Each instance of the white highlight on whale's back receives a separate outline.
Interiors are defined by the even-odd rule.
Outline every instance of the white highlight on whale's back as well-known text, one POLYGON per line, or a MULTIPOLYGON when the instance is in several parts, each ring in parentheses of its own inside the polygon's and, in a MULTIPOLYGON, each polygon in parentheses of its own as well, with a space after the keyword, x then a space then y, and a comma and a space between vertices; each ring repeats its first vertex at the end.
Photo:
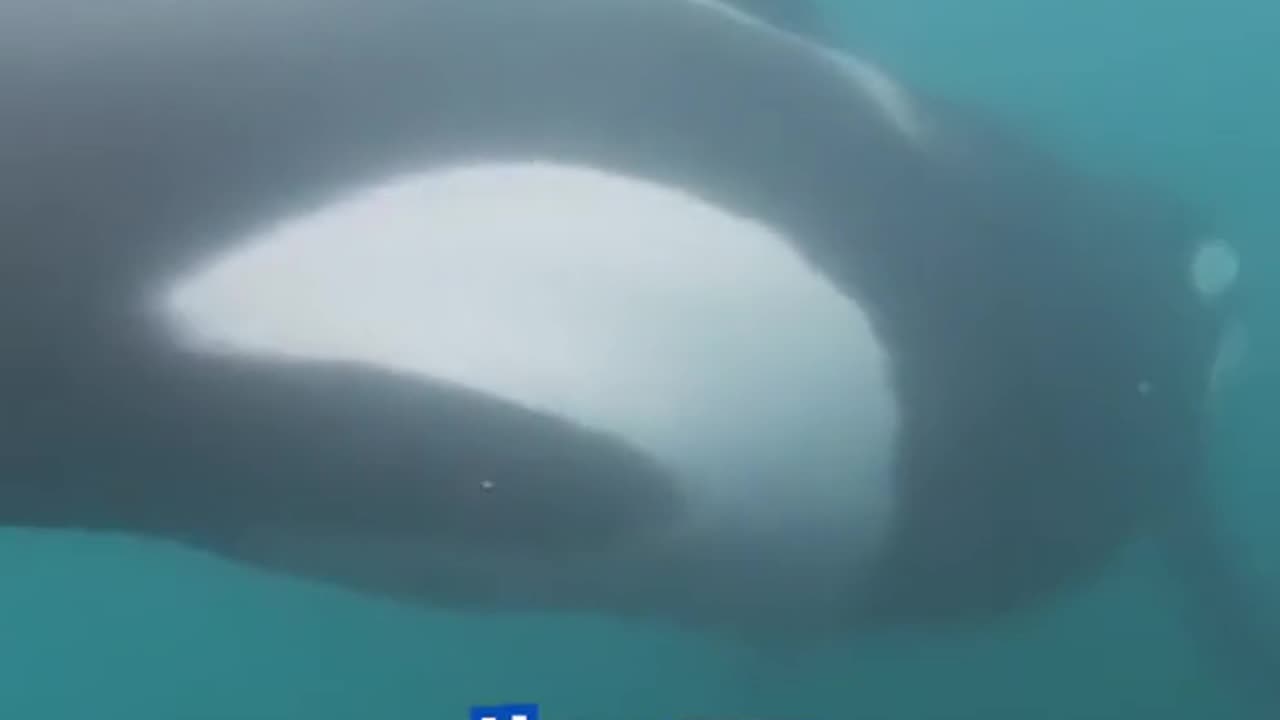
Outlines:
POLYGON ((908 92, 884 71, 866 60, 847 51, 834 49, 770 24, 764 20, 718 0, 687 0, 696 5, 721 14, 729 20, 772 33, 791 42, 804 46, 805 51, 817 53, 829 62, 871 100, 887 122, 906 139, 917 144, 926 141, 925 123, 908 92))

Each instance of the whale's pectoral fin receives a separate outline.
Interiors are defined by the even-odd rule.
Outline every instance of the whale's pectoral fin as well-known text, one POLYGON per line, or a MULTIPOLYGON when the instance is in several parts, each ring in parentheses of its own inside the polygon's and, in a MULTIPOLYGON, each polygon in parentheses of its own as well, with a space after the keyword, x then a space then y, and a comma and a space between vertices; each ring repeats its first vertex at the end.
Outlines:
POLYGON ((57 403, 31 396, 17 440, 0 448, 0 525, 101 530, 182 541, 238 558, 257 537, 283 546, 302 538, 318 547, 344 542, 393 548, 412 546, 553 552, 564 547, 605 546, 667 522, 675 502, 669 476, 642 454, 607 434, 462 386, 352 363, 224 358, 199 359, 176 354, 130 371, 83 378, 87 388, 77 393, 62 381, 57 403))

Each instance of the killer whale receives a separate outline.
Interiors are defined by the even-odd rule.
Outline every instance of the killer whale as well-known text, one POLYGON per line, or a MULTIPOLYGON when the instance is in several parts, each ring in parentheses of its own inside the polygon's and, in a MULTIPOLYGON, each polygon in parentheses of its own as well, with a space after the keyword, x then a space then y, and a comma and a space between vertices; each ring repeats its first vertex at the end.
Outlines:
POLYGON ((0 55, 3 264, 0 316, 7 345, 0 523, 136 533, 185 543, 250 564, 429 603, 464 607, 590 610, 704 624, 825 631, 859 624, 981 618, 1027 607, 1097 573, 1119 546, 1176 509, 1168 488, 1199 488, 1206 386, 1224 317, 1188 280, 1212 223, 1154 193, 1082 175, 970 111, 897 85, 867 64, 710 3, 669 0, 559 0, 519 7, 491 2, 225 3, 191 12, 140 0, 106 11, 51 2, 7 6, 0 55))

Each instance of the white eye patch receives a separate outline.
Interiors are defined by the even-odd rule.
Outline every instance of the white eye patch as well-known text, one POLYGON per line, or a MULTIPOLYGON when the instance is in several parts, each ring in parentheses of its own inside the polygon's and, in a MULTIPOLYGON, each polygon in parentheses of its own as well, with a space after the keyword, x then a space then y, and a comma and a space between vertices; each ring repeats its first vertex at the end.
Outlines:
POLYGON ((864 312, 803 260, 783 235, 765 225, 724 211, 678 189, 580 167, 539 164, 491 164, 429 171, 354 190, 342 200, 228 245, 228 252, 177 280, 162 301, 178 341, 194 351, 355 360, 446 380, 622 438, 679 472, 695 515, 707 524, 786 529, 818 546, 873 547, 885 533, 891 508, 889 463, 899 416, 885 355, 864 312))

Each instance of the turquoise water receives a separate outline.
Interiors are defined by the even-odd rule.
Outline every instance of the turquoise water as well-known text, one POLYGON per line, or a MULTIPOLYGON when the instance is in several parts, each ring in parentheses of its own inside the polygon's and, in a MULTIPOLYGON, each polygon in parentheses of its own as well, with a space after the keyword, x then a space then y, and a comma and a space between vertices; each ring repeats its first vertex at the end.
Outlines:
MULTIPOLYGON (((1109 577, 1041 612, 980 630, 881 640, 837 656, 799 660, 787 671, 701 640, 653 627, 586 621, 475 618, 428 612, 255 574, 173 549, 119 540, 9 532, 0 537, 0 718, 364 719, 461 718, 472 701, 537 699, 550 719, 637 720, 644 718, 778 718, 952 720, 959 718, 1231 718, 1237 709, 1229 691, 1204 665, 1181 631, 1168 582, 1146 548, 1139 547, 1116 563, 1109 577)), ((1267 317, 1280 308, 1280 211, 1274 210, 1280 154, 1280 93, 1275 90, 1280 5, 1260 0, 911 0, 852 0, 835 9, 852 43, 911 81, 981 100, 1027 125, 1084 165, 1151 174, 1221 213, 1221 229, 1244 253, 1245 310, 1253 337, 1243 376, 1224 396, 1219 434, 1220 485, 1243 553, 1280 594, 1280 487, 1280 450, 1271 429, 1280 419, 1280 323, 1267 317)))

